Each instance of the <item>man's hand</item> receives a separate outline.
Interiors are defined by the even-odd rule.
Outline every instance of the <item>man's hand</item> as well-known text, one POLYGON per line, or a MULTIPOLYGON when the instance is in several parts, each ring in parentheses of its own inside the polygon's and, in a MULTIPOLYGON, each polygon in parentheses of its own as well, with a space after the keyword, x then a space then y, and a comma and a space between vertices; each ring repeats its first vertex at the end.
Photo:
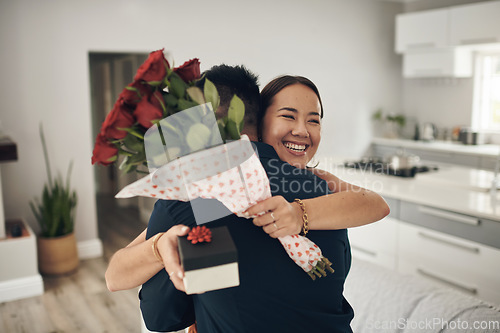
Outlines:
POLYGON ((176 288, 181 291, 185 291, 184 283, 183 282, 184 272, 180 264, 180 259, 178 251, 178 245, 177 236, 183 236, 187 235, 189 231, 189 227, 181 225, 175 225, 159 238, 157 245, 159 253, 163 261, 166 270, 169 275, 171 280, 176 288))

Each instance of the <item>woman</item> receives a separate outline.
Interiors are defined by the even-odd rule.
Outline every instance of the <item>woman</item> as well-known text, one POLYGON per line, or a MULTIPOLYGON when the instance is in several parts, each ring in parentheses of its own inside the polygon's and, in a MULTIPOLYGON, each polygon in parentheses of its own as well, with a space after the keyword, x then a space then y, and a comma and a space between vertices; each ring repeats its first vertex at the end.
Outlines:
MULTIPOLYGON (((272 146, 281 160, 301 169, 305 169, 317 151, 321 138, 321 121, 323 117, 323 108, 318 89, 311 81, 303 77, 295 76, 281 76, 268 83, 261 93, 261 114, 258 118, 259 140, 272 146)), ((359 226, 381 219, 388 214, 389 210, 384 201, 375 193, 342 181, 328 172, 311 168, 313 173, 327 181, 329 189, 338 196, 325 196, 303 201, 306 205, 310 221, 309 228, 319 230, 340 229, 359 226), (351 205, 356 208, 356 212, 350 209, 351 205), (378 206, 380 211, 371 209, 378 206)), ((302 213, 300 207, 296 202, 290 203, 280 196, 276 196, 262 202, 246 211, 251 215, 263 212, 268 213, 254 219, 255 224, 263 227, 264 231, 274 238, 299 233, 302 227, 302 213)))
MULTIPOLYGON (((291 177, 291 181, 315 179, 311 172, 306 170, 306 166, 316 152, 321 138, 321 121, 323 110, 318 90, 311 81, 301 77, 284 76, 271 81, 262 91, 261 139, 265 144, 258 144, 259 154, 267 171, 272 185, 280 183, 280 188, 273 192, 274 196, 248 209, 248 215, 264 214, 253 219, 254 228, 242 222, 229 224, 233 229, 231 233, 238 247, 240 262, 241 282, 240 287, 194 296, 195 306, 207 311, 219 310, 214 314, 209 312, 207 317, 217 317, 220 325, 226 313, 232 313, 227 322, 235 320, 248 326, 253 314, 260 317, 264 326, 252 331, 276 330, 275 324, 282 330, 286 324, 294 331, 301 331, 301 323, 349 332, 349 323, 352 318, 352 310, 342 296, 343 284, 350 265, 350 251, 345 228, 364 224, 379 220, 388 214, 388 208, 383 199, 376 194, 343 182, 331 174, 312 171, 328 181, 328 187, 334 194, 319 196, 315 193, 302 197, 309 219, 310 237, 334 263, 336 274, 310 283, 308 276, 294 265, 274 238, 299 233, 304 227, 303 221, 304 211, 293 199, 302 195, 292 191, 291 183, 282 182, 292 170, 302 170, 301 177, 291 177), (319 308, 304 315, 302 311, 306 300, 313 301, 319 308), (279 284, 267 277, 266 271, 272 271, 279 284), (301 308, 300 315, 291 316, 300 322, 294 322, 289 315, 301 308), (280 314, 287 314, 291 318, 282 322, 275 320, 284 316, 280 314), (252 248, 249 240, 256 240, 257 248, 252 248), (237 304, 230 303, 232 299, 242 300, 237 304), (331 294, 331 300, 322 296, 331 294), (252 313, 258 307, 259 314, 252 313), (315 323, 306 323, 311 319, 315 323), (269 311, 261 311, 269 307, 269 311)), ((153 256, 150 245, 145 246, 145 235, 142 234, 121 253, 117 253, 112 259, 105 277, 111 289, 124 289, 137 286, 162 269, 162 264, 153 256), (118 264, 120 256, 129 260, 129 266, 118 264), (133 251, 137 253, 134 258, 129 255, 133 251), (122 281, 125 275, 128 281, 122 281)), ((186 234, 188 228, 179 225, 173 227, 157 239, 157 246, 165 268, 176 288, 183 291, 182 270, 178 262, 174 236, 186 234)), ((298 191, 307 192, 305 186, 298 191)))

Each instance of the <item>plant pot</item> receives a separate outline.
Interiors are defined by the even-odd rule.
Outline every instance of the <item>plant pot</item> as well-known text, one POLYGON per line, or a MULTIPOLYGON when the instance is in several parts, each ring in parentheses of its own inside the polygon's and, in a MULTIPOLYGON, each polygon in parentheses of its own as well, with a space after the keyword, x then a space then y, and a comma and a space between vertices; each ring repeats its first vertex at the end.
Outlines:
POLYGON ((76 240, 74 233, 62 236, 48 238, 39 236, 37 240, 38 248, 38 260, 40 273, 47 275, 61 275, 71 273, 77 269, 79 264, 79 260, 77 251, 76 240))

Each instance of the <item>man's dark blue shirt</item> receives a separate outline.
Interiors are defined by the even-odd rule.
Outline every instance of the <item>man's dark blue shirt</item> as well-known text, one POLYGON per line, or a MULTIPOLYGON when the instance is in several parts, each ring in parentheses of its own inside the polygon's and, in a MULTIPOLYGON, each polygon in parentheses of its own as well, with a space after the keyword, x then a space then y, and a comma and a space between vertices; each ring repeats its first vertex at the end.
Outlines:
MULTIPOLYGON (((232 215, 207 223, 207 227, 227 226, 238 251, 240 286, 193 295, 188 295, 175 289, 166 272, 162 270, 144 284, 140 292, 141 308, 146 326, 152 331, 169 331, 182 329, 193 323, 196 317, 198 332, 247 332, 251 333, 280 332, 351 332, 350 323, 353 317, 353 310, 343 296, 343 288, 351 263, 350 247, 346 230, 311 230, 307 237, 320 247, 324 256, 331 260, 334 273, 314 281, 290 259, 278 240, 272 238, 249 220, 232 215)), ((309 199, 330 193, 326 182, 315 176, 309 170, 299 169, 281 161, 271 145, 255 143, 260 159, 269 178, 272 195, 281 195, 291 203, 295 198, 309 199)), ((146 239, 175 225, 182 224, 192 227, 197 225, 189 202, 158 200, 155 206, 149 222, 146 239)), ((214 199, 214 205, 221 204, 214 199)))

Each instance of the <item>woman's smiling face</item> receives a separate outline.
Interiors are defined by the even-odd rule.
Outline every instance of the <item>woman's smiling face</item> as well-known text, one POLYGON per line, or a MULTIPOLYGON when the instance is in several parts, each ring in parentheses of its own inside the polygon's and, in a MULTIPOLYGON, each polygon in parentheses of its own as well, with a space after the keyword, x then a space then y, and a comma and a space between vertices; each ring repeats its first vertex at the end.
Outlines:
POLYGON ((273 97, 272 103, 267 109, 262 124, 262 141, 273 146, 281 160, 299 168, 305 168, 316 152, 321 139, 321 107, 319 99, 313 90, 306 86, 301 84, 294 84, 284 88, 273 97))

